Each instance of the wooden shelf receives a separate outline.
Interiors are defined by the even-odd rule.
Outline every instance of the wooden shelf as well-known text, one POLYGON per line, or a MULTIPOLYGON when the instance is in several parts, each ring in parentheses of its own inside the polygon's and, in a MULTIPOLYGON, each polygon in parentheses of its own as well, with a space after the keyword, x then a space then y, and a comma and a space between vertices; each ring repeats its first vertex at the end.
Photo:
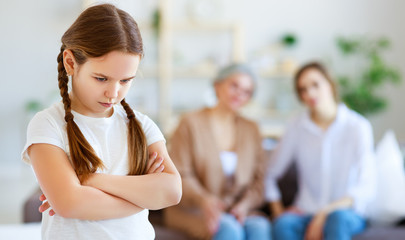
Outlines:
POLYGON ((172 29, 176 31, 221 31, 219 32, 228 31, 232 31, 236 29, 240 28, 240 24, 236 23, 230 23, 224 22, 220 23, 210 22, 201 23, 203 22, 183 21, 178 21, 180 22, 175 22, 171 24, 172 29))
MULTIPOLYGON (((173 66, 172 73, 172 80, 179 79, 212 79, 215 75, 218 70, 215 66, 203 65, 197 65, 193 66, 173 66)), ((274 68, 269 70, 260 72, 257 76, 261 79, 288 79, 293 77, 293 74, 280 70, 280 68, 274 68)), ((141 66, 139 70, 143 77, 148 78, 158 78, 158 68, 150 66, 144 67, 141 66)))
MULTIPOLYGON (((178 79, 197 79, 195 78, 202 79, 212 79, 215 74, 218 70, 213 66, 201 66, 195 65, 197 66, 184 66, 180 67, 180 66, 173 67, 172 72, 172 76, 173 80, 178 79)), ((139 70, 144 78, 158 78, 158 68, 156 67, 141 67, 139 70)))

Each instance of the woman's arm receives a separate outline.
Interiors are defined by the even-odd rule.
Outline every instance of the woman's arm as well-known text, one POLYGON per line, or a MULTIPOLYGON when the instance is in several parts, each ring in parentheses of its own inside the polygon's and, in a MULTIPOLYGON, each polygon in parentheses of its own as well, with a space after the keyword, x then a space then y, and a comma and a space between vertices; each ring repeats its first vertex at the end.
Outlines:
POLYGON ((265 181, 265 196, 267 201, 270 202, 269 206, 272 212, 273 218, 276 218, 284 212, 284 207, 280 201, 281 197, 280 191, 278 186, 277 181, 285 172, 292 162, 294 157, 297 134, 296 128, 294 124, 289 124, 285 133, 275 149, 273 151, 270 158, 270 162, 267 168, 267 173, 265 181))
POLYGON ((251 160, 255 163, 254 169, 252 169, 252 176, 248 186, 247 186, 242 194, 242 197, 238 201, 232 208, 230 212, 242 223, 243 223, 250 210, 260 207, 263 203, 264 187, 264 177, 266 169, 267 163, 268 162, 265 158, 264 150, 262 146, 262 138, 258 127, 259 126, 255 125, 248 130, 252 134, 252 139, 248 141, 253 145, 247 145, 244 147, 254 147, 255 153, 251 160))
POLYGON ((368 203, 375 197, 376 189, 376 164, 375 157, 373 136, 371 124, 368 122, 364 122, 356 128, 356 131, 353 131, 352 136, 355 136, 356 146, 356 152, 353 158, 352 167, 352 173, 349 179, 349 188, 346 194, 353 199, 353 209, 359 213, 365 213, 368 203))
POLYGON ((353 204, 353 199, 350 197, 345 197, 341 199, 340 199, 329 204, 320 210, 319 214, 327 215, 326 216, 335 211, 339 209, 341 209, 350 208, 353 204))
POLYGON ((182 177, 183 196, 181 201, 184 206, 205 208, 203 207, 207 205, 205 202, 209 200, 211 193, 203 185, 197 175, 196 162, 198 159, 198 154, 195 149, 195 142, 199 140, 195 136, 194 129, 191 124, 195 121, 194 117, 187 117, 182 118, 177 128, 172 135, 170 142, 170 155, 173 159, 182 177))
POLYGON ((139 212, 144 209, 118 197, 109 194, 92 187, 86 186, 82 186, 64 151, 58 147, 47 144, 34 144, 29 147, 28 152, 32 165, 41 188, 48 201, 56 214, 66 218, 74 218, 88 220, 99 220, 125 217, 139 212))
POLYGON ((304 239, 322 239, 323 231, 328 215, 333 212, 339 209, 341 209, 350 208, 353 204, 353 199, 350 197, 345 197, 341 199, 331 203, 326 206, 319 211, 312 219, 307 228, 304 239))
POLYGON ((180 175, 174 165, 170 158, 165 145, 163 141, 159 141, 148 146, 148 152, 157 152, 159 156, 163 157, 164 161, 163 162, 164 168, 163 172, 159 173, 143 175, 127 176, 121 176, 105 174, 94 174, 83 184, 100 189, 102 191, 126 200, 143 208, 155 210, 178 204, 181 198, 182 193, 181 180, 180 175))

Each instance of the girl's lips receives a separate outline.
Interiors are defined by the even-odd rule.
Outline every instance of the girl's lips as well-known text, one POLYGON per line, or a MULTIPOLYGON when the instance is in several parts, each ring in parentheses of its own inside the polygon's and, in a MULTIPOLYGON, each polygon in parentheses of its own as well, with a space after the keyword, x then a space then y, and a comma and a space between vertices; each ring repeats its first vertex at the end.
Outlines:
POLYGON ((114 104, 110 103, 102 103, 100 102, 101 105, 107 108, 113 107, 111 106, 114 104))

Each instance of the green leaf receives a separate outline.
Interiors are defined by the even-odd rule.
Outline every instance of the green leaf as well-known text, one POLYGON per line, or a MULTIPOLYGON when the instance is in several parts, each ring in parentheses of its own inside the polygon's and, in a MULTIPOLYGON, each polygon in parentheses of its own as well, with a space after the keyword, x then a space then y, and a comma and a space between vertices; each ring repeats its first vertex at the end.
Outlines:
POLYGON ((339 37, 336 42, 338 47, 344 56, 350 55, 357 58, 361 62, 365 61, 366 65, 362 70, 360 69, 357 76, 341 76, 337 78, 341 91, 341 98, 349 107, 362 114, 367 115, 379 112, 386 108, 387 104, 387 100, 377 94, 377 93, 381 86, 388 83, 397 83, 401 82, 401 75, 398 69, 388 64, 382 57, 381 52, 389 47, 390 43, 389 39, 384 37, 377 39, 358 38, 353 37, 349 38, 339 37))

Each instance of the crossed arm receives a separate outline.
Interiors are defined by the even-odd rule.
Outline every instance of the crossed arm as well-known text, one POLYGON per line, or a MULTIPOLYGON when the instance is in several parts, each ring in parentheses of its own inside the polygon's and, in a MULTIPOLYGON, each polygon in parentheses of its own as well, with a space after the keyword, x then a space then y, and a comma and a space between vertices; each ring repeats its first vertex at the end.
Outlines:
POLYGON ((117 176, 105 174, 93 174, 86 184, 81 184, 64 151, 56 146, 45 144, 33 144, 28 150, 34 170, 41 188, 49 203, 55 213, 63 217, 90 220, 99 220, 125 217, 140 212, 145 208, 156 209, 165 207, 176 204, 180 201, 181 193, 181 183, 180 176, 170 158, 165 147, 164 143, 161 141, 148 146, 149 152, 157 152, 164 160, 162 164, 164 169, 161 173, 157 173, 138 176, 117 176))

